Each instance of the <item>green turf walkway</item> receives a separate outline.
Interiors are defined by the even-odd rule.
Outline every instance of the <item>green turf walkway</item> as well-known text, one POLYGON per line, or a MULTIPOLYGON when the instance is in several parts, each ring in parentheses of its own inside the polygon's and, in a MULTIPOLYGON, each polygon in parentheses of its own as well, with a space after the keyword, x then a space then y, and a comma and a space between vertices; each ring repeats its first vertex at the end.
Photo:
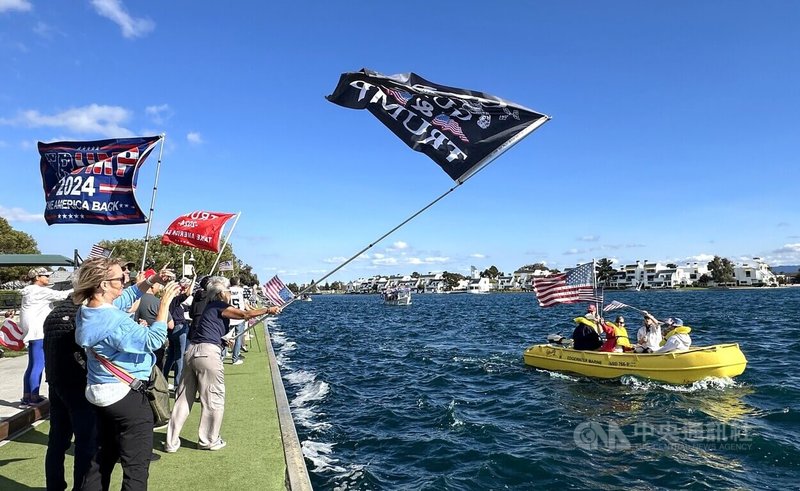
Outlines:
MULTIPOLYGON (((181 434, 182 446, 177 453, 167 454, 160 451, 165 436, 166 428, 155 433, 154 446, 161 458, 150 466, 149 488, 153 490, 180 489, 286 490, 286 465, 263 328, 257 327, 250 332, 258 332, 258 344, 253 338, 244 364, 233 367, 227 359, 225 363, 226 403, 221 435, 228 444, 223 450, 213 452, 197 450, 196 446, 201 406, 196 402, 181 434)), ((44 463, 49 425, 49 419, 0 448, 0 490, 7 491, 45 488, 44 463)), ((69 451, 65 463, 68 489, 72 488, 72 455, 69 451)), ((110 489, 119 489, 121 482, 121 467, 117 465, 110 489)))

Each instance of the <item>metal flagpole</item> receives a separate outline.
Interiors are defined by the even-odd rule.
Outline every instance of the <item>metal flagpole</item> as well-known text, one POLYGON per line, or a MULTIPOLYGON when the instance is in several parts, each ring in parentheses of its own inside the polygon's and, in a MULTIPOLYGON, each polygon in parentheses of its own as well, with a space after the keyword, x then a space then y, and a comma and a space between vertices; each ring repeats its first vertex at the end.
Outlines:
POLYGON ((144 267, 146 262, 147 253, 149 242, 153 214, 157 191, 157 187, 159 178, 165 139, 166 133, 161 133, 161 146, 158 159, 156 173, 149 214, 147 222, 146 234, 142 259, 141 264, 140 271, 144 271, 144 267))
MULTIPOLYGON (((307 287, 303 289, 293 298, 281 307, 282 310, 292 303, 303 294, 311 290, 312 286, 318 284, 332 275, 354 260, 362 254, 422 213, 456 189, 502 154, 550 119, 552 119, 548 116, 544 116, 527 127, 519 133, 489 154, 481 161, 468 170, 456 180, 456 185, 451 188, 415 213, 346 260, 334 269, 317 280, 311 282, 307 287)), ((255 325, 269 314, 264 314, 263 316, 259 316, 255 325)), ((250 328, 244 331, 247 332, 250 328)))
POLYGON ((237 212, 235 220, 229 232, 226 237, 222 246, 208 275, 212 275, 218 264, 222 254, 237 223, 239 218, 240 218, 241 212, 237 212))

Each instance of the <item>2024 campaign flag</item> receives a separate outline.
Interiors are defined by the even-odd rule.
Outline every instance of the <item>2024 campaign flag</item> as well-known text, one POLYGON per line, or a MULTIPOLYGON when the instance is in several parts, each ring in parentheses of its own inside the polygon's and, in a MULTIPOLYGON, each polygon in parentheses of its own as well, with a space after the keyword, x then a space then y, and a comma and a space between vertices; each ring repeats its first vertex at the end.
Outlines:
POLYGON ((363 68, 360 72, 343 73, 335 90, 327 99, 335 104, 354 109, 367 109, 411 148, 429 156, 454 180, 462 182, 547 120, 548 116, 492 95, 480 92, 434 84, 413 73, 388 76, 363 68))
POLYGON ((174 220, 162 236, 161 244, 172 244, 192 247, 215 252, 219 252, 220 236, 226 222, 237 214, 227 213, 196 211, 181 216, 174 220))
POLYGON ((111 225, 144 223, 146 218, 136 201, 134 192, 139 169, 162 136, 153 136, 89 141, 66 141, 50 143, 39 142, 40 168, 46 202, 44 217, 48 225, 72 223, 101 224, 111 225))

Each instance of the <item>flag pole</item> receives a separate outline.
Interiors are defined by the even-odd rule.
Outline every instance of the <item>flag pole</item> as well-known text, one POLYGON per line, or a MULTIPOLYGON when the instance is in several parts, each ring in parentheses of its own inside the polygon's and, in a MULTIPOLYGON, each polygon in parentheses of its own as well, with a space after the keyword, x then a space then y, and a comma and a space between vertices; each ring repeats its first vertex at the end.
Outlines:
POLYGON ((298 293, 298 297, 311 289, 312 285, 318 284, 338 271, 378 243, 412 220, 452 192, 488 165, 502 154, 546 122, 551 118, 548 116, 544 116, 533 123, 492 152, 474 166, 468 170, 456 180, 456 185, 451 188, 418 211, 374 241, 365 247, 331 271, 319 279, 311 283, 305 288, 298 293))
MULTIPOLYGON (((299 293, 280 308, 283 309, 292 303, 303 294, 311 290, 312 286, 318 284, 332 275, 341 269, 378 243, 421 214, 448 195, 454 191, 460 186, 497 158, 550 119, 550 117, 545 115, 530 125, 496 149, 458 178, 455 185, 393 228, 371 243, 366 246, 332 270, 317 280, 313 280, 308 286, 298 292, 299 293)), ((253 327, 263 320, 268 314, 256 318, 253 327)), ((248 328, 242 334, 252 329, 248 328)))
POLYGON ((141 264, 140 271, 144 271, 146 260, 152 222, 152 219, 157 192, 157 187, 159 178, 165 139, 166 133, 160 134, 161 140, 161 146, 158 159, 155 180, 151 199, 151 203, 147 223, 143 254, 141 264))
POLYGON ((209 273, 209 275, 212 275, 218 264, 222 253, 227 245, 229 240, 236 225, 241 215, 241 211, 238 211, 235 220, 230 230, 227 235, 221 248, 209 273))

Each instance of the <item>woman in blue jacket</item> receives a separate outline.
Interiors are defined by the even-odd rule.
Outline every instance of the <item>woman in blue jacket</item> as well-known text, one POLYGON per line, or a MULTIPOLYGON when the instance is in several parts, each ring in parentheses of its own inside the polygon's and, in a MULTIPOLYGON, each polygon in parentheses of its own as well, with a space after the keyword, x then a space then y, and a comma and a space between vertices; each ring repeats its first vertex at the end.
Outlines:
POLYGON ((98 428, 98 450, 81 489, 88 490, 108 489, 114 466, 119 459, 123 469, 122 490, 146 489, 153 441, 153 414, 146 395, 118 379, 101 364, 99 357, 105 358, 135 378, 146 383, 155 362, 153 352, 162 346, 166 337, 169 304, 177 292, 177 284, 169 281, 173 276, 169 270, 162 269, 161 273, 124 289, 125 277, 118 261, 105 258, 92 258, 81 265, 74 283, 73 302, 81 304, 76 317, 76 342, 86 349, 88 374, 85 394, 88 401, 97 406, 98 428), (145 328, 131 319, 126 311, 155 282, 166 283, 155 324, 145 328))

